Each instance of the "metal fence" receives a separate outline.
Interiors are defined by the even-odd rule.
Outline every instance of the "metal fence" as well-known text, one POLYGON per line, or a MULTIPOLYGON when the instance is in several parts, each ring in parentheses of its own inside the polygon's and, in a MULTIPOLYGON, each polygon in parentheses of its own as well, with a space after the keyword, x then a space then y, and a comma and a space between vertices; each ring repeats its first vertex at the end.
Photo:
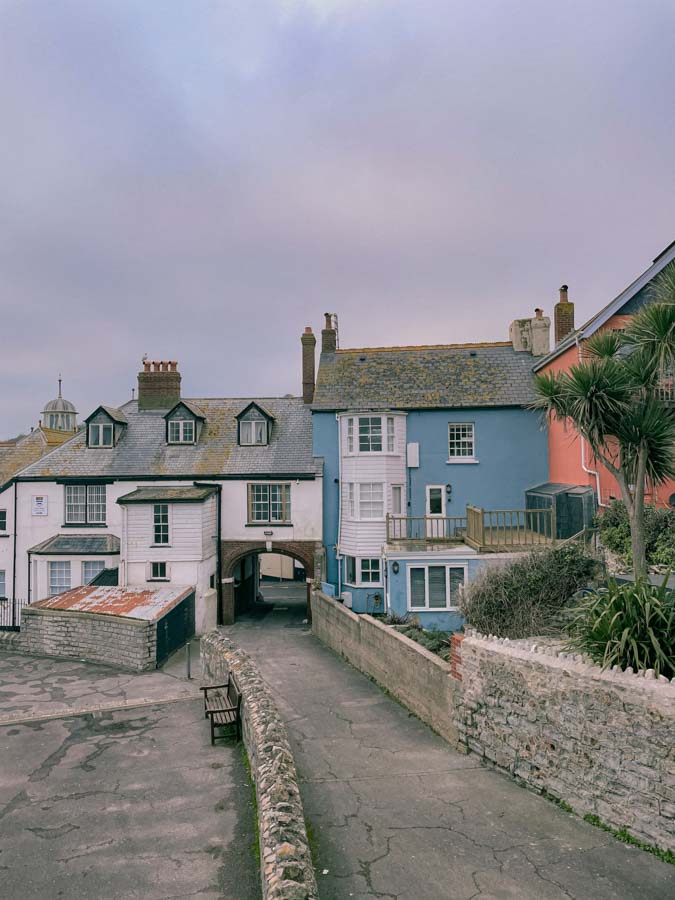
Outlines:
POLYGON ((17 630, 20 628, 21 614, 23 607, 28 605, 28 600, 20 598, 12 599, 4 597, 0 599, 0 630, 17 630))

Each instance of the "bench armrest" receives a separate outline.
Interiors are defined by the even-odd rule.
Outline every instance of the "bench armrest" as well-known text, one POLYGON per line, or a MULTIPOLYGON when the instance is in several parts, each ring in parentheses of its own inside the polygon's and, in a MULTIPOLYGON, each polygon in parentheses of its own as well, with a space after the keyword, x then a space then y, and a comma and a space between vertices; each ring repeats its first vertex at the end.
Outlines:
POLYGON ((221 684, 201 686, 199 689, 207 695, 208 691, 212 690, 225 688, 229 686, 229 678, 227 683, 221 684))

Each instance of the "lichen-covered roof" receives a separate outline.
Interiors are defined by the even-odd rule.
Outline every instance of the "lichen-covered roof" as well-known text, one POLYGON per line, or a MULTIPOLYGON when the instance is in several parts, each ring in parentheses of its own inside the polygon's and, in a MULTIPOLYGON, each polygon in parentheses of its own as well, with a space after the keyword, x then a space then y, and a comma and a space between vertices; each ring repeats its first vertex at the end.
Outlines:
POLYGON ((115 555, 120 553, 120 539, 116 536, 111 534, 95 535, 67 535, 57 534, 40 543, 29 550, 30 554, 46 555, 115 555))
POLYGON ((533 357, 528 353, 514 351, 509 341, 490 344, 442 345, 434 346, 350 349, 321 355, 313 404, 313 410, 370 409, 394 408, 403 409, 526 406, 535 399, 532 383, 533 357))
POLYGON ((40 458, 53 449, 72 437, 72 432, 68 433, 46 428, 36 428, 33 432, 20 438, 7 446, 0 446, 0 489, 4 486, 14 475, 40 458))
POLYGON ((123 505, 127 504, 157 502, 202 502, 216 492, 216 487, 204 487, 193 486, 189 487, 152 487, 140 488, 118 498, 117 502, 123 505))
POLYGON ((312 426, 310 410, 300 398, 266 398, 261 401, 252 398, 216 399, 193 399, 206 418, 197 443, 184 445, 166 444, 165 410, 139 411, 137 401, 130 401, 121 408, 128 423, 115 447, 106 449, 88 447, 84 430, 53 452, 21 472, 21 478, 114 477, 141 477, 145 476, 188 477, 248 476, 315 475, 320 472, 320 462, 312 456, 312 426), (239 446, 236 414, 249 402, 261 403, 275 416, 268 446, 239 446))
POLYGON ((123 425, 128 424, 127 419, 121 409, 111 407, 104 405, 99 405, 94 412, 84 421, 88 422, 100 411, 102 411, 113 421, 123 425))
POLYGON ((119 616, 150 621, 159 619, 194 591, 194 587, 167 585, 156 588, 113 587, 109 586, 89 585, 75 588, 32 605, 36 608, 119 616))

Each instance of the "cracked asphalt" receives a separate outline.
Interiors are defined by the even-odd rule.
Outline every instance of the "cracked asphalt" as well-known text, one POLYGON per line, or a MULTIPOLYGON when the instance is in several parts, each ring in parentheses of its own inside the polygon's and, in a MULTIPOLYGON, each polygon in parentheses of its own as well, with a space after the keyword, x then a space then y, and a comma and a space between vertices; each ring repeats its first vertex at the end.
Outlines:
POLYGON ((461 755, 363 676, 313 637, 304 624, 304 586, 264 585, 265 600, 277 603, 265 616, 242 618, 224 632, 252 656, 275 695, 290 732, 306 816, 310 825, 321 900, 374 897, 401 900, 505 900, 512 897, 521 900, 671 900, 675 895, 675 869, 642 851, 630 848, 495 772, 482 767, 475 757, 461 755))
POLYGON ((99 898, 158 900, 196 896, 203 898, 260 898, 252 789, 240 746, 225 741, 212 748, 196 684, 159 672, 136 675, 76 661, 46 659, 0 652, 0 896, 13 900, 99 898))

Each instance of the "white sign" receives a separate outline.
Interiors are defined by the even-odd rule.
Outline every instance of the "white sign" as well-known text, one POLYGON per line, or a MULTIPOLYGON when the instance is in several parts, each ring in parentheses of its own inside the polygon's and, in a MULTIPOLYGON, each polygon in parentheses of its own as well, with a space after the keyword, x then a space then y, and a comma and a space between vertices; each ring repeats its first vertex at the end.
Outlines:
POLYGON ((48 499, 47 495, 32 495, 32 516, 48 516, 48 499))

